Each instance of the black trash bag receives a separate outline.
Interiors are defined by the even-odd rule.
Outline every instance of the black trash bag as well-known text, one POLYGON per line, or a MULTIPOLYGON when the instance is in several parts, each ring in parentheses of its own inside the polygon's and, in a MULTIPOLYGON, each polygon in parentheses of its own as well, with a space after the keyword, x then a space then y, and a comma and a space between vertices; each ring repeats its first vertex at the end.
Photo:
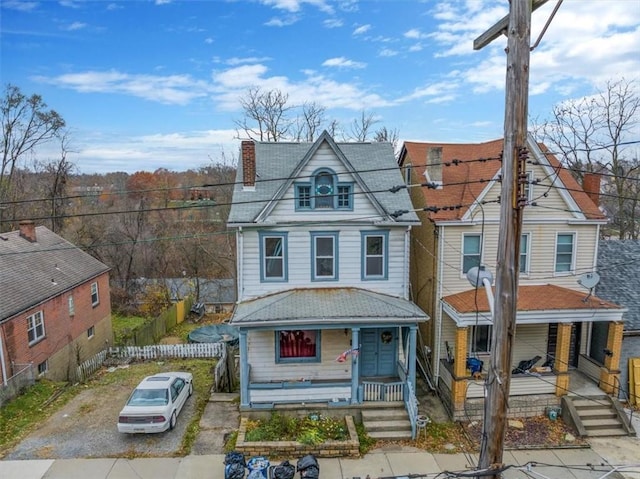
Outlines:
POLYGON ((303 479, 319 479, 319 468, 316 466, 309 466, 309 467, 301 471, 300 472, 300 478, 303 479))
POLYGON ((295 476, 296 469, 294 465, 290 464, 288 460, 285 460, 278 465, 272 467, 270 479, 294 479, 294 474, 295 476))
POLYGON ((512 370, 512 374, 520 374, 527 373, 530 369, 534 367, 537 362, 541 359, 541 356, 536 356, 529 360, 524 360, 520 361, 517 367, 512 370))
POLYGON ((225 465, 225 479, 244 479, 245 473, 246 464, 244 455, 240 452, 236 451, 231 451, 225 455, 224 463, 225 465))
POLYGON ((319 479, 319 465, 315 456, 310 454, 300 458, 297 462, 297 471, 300 472, 300 478, 309 479, 319 479))
POLYGON ((246 463, 245 459, 244 454, 238 451, 231 451, 226 454, 224 460, 224 464, 228 465, 231 464, 240 464, 244 467, 246 467, 246 463))
POLYGON ((224 479, 245 479, 245 465, 238 463, 233 463, 225 465, 225 474, 224 479))

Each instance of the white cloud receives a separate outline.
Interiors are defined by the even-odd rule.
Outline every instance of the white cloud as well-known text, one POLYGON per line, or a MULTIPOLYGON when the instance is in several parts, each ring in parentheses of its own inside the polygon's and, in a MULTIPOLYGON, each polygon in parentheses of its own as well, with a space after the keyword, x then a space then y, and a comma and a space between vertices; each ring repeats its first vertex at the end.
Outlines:
POLYGON ((3 0, 1 6, 3 8, 25 12, 35 11, 38 6, 39 2, 33 1, 11 0, 3 0))
POLYGON ((347 59, 344 57, 333 57, 335 58, 328 59, 321 64, 324 66, 331 67, 346 68, 350 68, 361 69, 366 67, 366 63, 356 61, 347 59))
POLYGON ((168 4, 172 2, 172 0, 155 0, 155 4, 158 5, 163 5, 168 4))
POLYGON ((237 57, 233 57, 226 60, 225 63, 232 66, 244 64, 254 64, 269 61, 272 59, 269 57, 249 57, 243 58, 237 57))
POLYGON ((340 19, 336 18, 332 18, 323 21, 323 25, 327 28, 331 29, 334 28, 338 28, 343 26, 343 21, 340 19))
POLYGON ((421 32, 419 29, 414 28, 409 30, 403 34, 404 37, 410 39, 422 39, 427 37, 427 35, 421 32))
POLYGON ((64 29, 68 31, 76 31, 81 30, 87 27, 87 23, 78 22, 74 22, 72 23, 66 27, 64 29))
POLYGON ((112 93, 129 95, 160 103, 185 105, 195 98, 206 96, 208 88, 206 83, 192 78, 187 75, 171 75, 167 76, 137 75, 122 73, 115 70, 103 72, 93 71, 65 74, 54 77, 36 76, 33 80, 75 90, 84 93, 112 93))
POLYGON ((358 27, 353 31, 353 34, 354 36, 363 34, 370 30, 371 29, 371 25, 370 24, 366 24, 358 27))
POLYGON ((399 54, 398 53, 396 50, 385 48, 381 50, 380 51, 378 54, 380 57, 393 57, 399 54))
POLYGON ((271 6, 274 8, 291 12, 299 12, 304 4, 312 5, 316 7, 320 10, 327 13, 333 13, 333 7, 329 3, 324 0, 260 0, 264 5, 271 6))
POLYGON ((266 26, 279 27, 283 27, 295 24, 300 18, 296 15, 289 15, 285 17, 273 17, 268 21, 263 24, 266 26))

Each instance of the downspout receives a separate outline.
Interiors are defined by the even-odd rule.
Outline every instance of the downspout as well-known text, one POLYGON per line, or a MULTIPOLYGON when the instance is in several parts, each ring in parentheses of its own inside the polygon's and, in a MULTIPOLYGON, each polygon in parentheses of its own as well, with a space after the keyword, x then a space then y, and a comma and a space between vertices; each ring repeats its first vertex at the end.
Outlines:
POLYGON ((236 302, 239 303, 243 297, 243 273, 242 269, 243 261, 243 232, 242 227, 239 227, 236 236, 236 246, 237 256, 236 260, 237 276, 237 298, 236 302))
POLYGON ((410 237, 411 225, 405 230, 404 245, 404 255, 403 270, 404 268, 403 277, 403 283, 404 299, 408 300, 410 299, 408 286, 409 282, 409 263, 410 259, 409 257, 410 241, 410 237))
POLYGON ((3 340, 2 338, 4 329, 0 324, 0 360, 2 372, 2 377, 3 385, 7 387, 7 376, 3 344, 3 340))
POLYGON ((248 360, 248 354, 247 333, 244 329, 239 331, 240 367, 240 381, 241 385, 240 398, 240 405, 243 407, 249 407, 250 403, 249 390, 249 384, 250 374, 248 360))
POLYGON ((441 301, 442 295, 443 269, 440 265, 440 261, 443 261, 444 248, 443 246, 445 242, 443 237, 444 233, 444 227, 438 227, 436 238, 438 242, 438 253, 437 257, 439 261, 437 262, 436 267, 438 268, 437 279, 437 292, 435 300, 436 304, 434 309, 436 316, 436 320, 437 330, 434 345, 434 357, 436 361, 434 369, 434 382, 437 387, 440 365, 441 346, 442 324, 442 308, 441 301))

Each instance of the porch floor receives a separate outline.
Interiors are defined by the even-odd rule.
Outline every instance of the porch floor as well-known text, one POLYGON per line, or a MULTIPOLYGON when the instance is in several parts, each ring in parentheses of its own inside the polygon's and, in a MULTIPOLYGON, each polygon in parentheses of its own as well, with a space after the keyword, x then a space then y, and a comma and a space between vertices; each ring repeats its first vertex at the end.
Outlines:
POLYGON ((569 372, 569 388, 568 396, 594 396, 607 394, 599 388, 596 380, 592 379, 577 369, 571 369, 569 372))

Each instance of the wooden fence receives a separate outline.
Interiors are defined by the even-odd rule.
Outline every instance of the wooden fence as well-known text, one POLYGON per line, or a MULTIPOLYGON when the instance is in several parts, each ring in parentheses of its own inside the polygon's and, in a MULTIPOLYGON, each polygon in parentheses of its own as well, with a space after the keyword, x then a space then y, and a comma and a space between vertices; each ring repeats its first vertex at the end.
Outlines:
POLYGON ((187 344, 171 344, 163 345, 110 347, 107 351, 106 349, 84 362, 77 367, 74 382, 84 382, 92 375, 101 368, 107 358, 115 358, 120 359, 127 358, 139 360, 143 360, 165 358, 219 358, 223 356, 226 344, 222 343, 191 343, 187 344))

